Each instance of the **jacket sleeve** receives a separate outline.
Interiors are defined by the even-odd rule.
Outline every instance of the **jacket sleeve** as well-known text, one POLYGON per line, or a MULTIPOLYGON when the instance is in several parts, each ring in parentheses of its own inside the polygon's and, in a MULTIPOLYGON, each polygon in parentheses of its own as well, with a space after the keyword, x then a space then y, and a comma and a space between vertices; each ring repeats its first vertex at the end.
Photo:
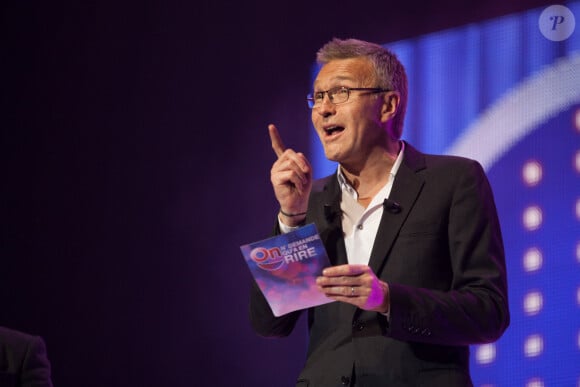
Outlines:
POLYGON ((423 250, 439 256, 428 257, 431 259, 445 261, 449 267, 450 289, 415 286, 415 284, 389 283, 391 306, 390 319, 387 330, 387 335, 400 340, 421 342, 445 345, 466 345, 496 341, 509 325, 509 316, 506 271, 503 243, 496 209, 491 188, 482 168, 476 161, 461 163, 449 193, 449 204, 446 208, 447 213, 441 215, 448 218, 446 231, 446 242, 433 241, 433 248, 423 250))
POLYGON ((254 330, 257 334, 266 337, 284 337, 289 335, 292 331, 302 311, 292 312, 282 316, 276 317, 273 313, 264 296, 254 280, 253 282, 250 291, 249 319, 254 330))

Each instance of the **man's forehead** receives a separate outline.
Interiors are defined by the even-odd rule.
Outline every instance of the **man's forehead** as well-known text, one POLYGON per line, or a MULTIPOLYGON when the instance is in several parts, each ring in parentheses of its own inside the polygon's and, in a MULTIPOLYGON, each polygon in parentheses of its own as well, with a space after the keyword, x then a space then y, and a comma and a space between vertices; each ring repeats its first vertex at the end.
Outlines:
POLYGON ((366 58, 351 58, 349 59, 343 59, 331 61, 322 66, 314 82, 314 86, 324 83, 331 82, 337 83, 343 81, 360 81, 369 77, 372 73, 372 67, 366 58))

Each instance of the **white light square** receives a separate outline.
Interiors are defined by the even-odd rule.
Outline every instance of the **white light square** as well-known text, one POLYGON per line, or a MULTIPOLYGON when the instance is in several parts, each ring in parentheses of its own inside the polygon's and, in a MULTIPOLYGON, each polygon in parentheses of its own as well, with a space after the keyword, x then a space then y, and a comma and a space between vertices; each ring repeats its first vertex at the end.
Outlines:
POLYGON ((476 352, 476 359, 477 363, 482 364, 487 364, 491 363, 495 360, 496 356, 496 349, 494 343, 490 343, 488 344, 483 344, 478 346, 476 352))
POLYGON ((541 268, 543 260, 542 254, 540 250, 536 248, 530 248, 525 252, 523 261, 524 269, 528 272, 539 270, 541 268))
POLYGON ((524 312, 528 315, 534 315, 538 314, 541 310, 543 305, 543 298, 540 292, 535 291, 527 294, 524 299, 524 312))
POLYGON ((542 353, 543 349, 543 338, 539 335, 535 334, 528 337, 525 342, 524 347, 524 352, 526 357, 537 357, 542 353))
POLYGON ((526 387, 544 387, 544 384, 542 380, 538 378, 533 378, 526 383, 526 387))
POLYGON ((522 171, 522 175, 524 183, 528 186, 534 186, 538 185, 542 178, 543 172, 542 167, 540 163, 536 161, 529 161, 525 163, 522 171))
MULTIPOLYGON (((537 206, 530 206, 524 210, 523 217, 523 221, 524 227, 528 230, 535 230, 539 228, 542 223, 543 218, 541 209, 537 206)), ((577 214, 580 210, 580 207, 577 206, 577 214)))

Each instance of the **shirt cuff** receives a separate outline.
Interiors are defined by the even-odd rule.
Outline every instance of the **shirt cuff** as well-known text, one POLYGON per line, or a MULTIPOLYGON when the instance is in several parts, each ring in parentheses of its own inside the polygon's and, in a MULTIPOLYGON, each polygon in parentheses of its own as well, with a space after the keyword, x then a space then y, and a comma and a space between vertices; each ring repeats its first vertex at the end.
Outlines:
POLYGON ((300 226, 289 226, 283 223, 279 216, 278 215, 278 220, 280 231, 283 234, 285 234, 300 228, 300 226))

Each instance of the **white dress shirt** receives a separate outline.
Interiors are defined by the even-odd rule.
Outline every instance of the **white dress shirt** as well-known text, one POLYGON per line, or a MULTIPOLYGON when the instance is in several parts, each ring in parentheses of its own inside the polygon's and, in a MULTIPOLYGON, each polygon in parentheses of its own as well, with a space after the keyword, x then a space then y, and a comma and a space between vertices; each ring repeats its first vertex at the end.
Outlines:
POLYGON ((389 174, 387 183, 381 189, 373 198, 366 208, 358 203, 358 194, 354 188, 347 182, 339 166, 337 174, 342 193, 341 207, 342 215, 342 226, 344 234, 344 240, 347 257, 349 264, 363 264, 368 265, 380 222, 384 209, 384 200, 388 198, 390 194, 396 174, 402 161, 404 150, 404 142, 401 142, 401 149, 389 174))

